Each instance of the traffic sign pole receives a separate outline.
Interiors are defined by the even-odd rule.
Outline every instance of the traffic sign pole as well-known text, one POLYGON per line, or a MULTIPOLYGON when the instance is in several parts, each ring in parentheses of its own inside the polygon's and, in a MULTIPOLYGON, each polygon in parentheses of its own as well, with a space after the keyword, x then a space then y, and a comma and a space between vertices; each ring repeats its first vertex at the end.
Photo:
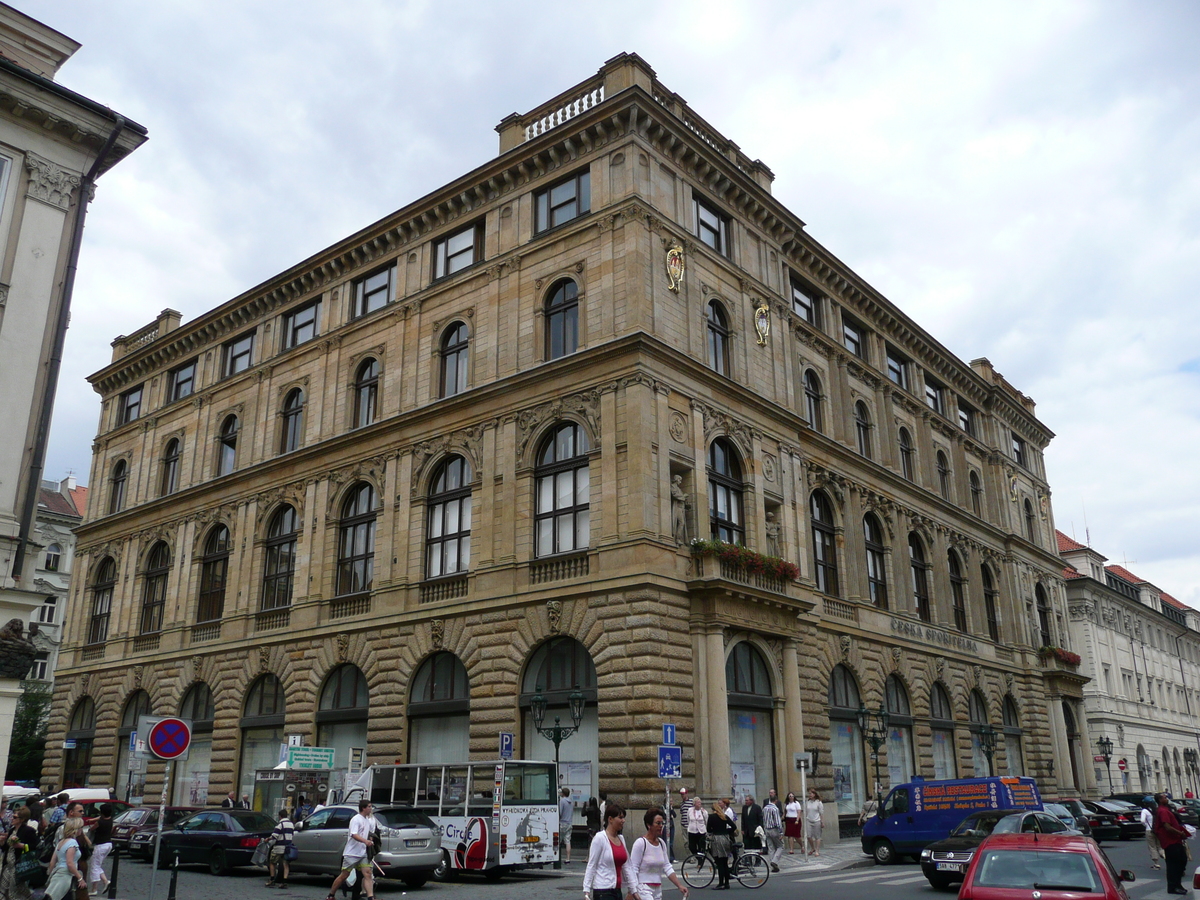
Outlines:
POLYGON ((149 898, 155 898, 156 876, 159 867, 159 855, 161 851, 161 840, 172 767, 172 762, 169 758, 165 763, 163 781, 152 861, 151 880, 149 898))

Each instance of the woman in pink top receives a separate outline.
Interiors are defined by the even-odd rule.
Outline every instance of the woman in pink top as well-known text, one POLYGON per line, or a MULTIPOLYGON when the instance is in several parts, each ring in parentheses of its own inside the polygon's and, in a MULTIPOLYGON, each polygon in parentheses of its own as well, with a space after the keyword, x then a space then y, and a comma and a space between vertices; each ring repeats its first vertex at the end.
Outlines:
POLYGON ((604 811, 604 828, 593 838, 589 851, 589 857, 583 881, 583 892, 585 900, 622 900, 623 890, 631 892, 636 884, 629 865, 629 855, 622 835, 625 819, 625 810, 616 801, 608 801, 604 811))
POLYGON ((685 899, 688 895, 688 888, 681 883, 675 874, 668 855, 666 845, 661 839, 665 823, 665 815, 662 809, 653 806, 645 813, 644 820, 647 830, 645 836, 636 839, 631 850, 630 865, 632 877, 632 889, 638 900, 662 900, 662 881, 665 876, 679 889, 685 899))

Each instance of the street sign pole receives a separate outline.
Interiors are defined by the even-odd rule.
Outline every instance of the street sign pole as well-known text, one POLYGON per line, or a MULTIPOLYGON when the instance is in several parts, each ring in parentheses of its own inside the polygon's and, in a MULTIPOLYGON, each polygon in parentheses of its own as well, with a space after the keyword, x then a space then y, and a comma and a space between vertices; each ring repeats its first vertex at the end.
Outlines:
POLYGON ((150 900, 155 897, 156 877, 159 868, 158 862, 161 849, 161 840, 172 767, 172 760, 167 760, 165 764, 162 788, 152 860, 151 880, 149 896, 150 900))

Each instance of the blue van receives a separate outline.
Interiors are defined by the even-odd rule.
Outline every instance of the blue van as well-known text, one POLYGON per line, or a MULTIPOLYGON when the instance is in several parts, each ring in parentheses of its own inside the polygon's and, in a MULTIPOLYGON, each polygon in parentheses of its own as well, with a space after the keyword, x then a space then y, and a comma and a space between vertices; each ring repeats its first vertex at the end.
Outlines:
POLYGON ((1044 809, 1036 783, 1032 778, 1010 776, 984 778, 930 781, 919 778, 891 789, 877 814, 863 824, 861 842, 863 852, 873 856, 878 864, 890 864, 903 854, 918 855, 927 844, 946 838, 951 830, 971 812, 990 809, 1037 810, 1044 809))

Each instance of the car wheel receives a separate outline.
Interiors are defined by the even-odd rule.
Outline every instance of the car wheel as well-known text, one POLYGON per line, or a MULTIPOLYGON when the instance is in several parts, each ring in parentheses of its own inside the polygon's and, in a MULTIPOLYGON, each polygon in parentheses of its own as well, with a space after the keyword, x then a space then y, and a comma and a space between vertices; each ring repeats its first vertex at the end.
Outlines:
POLYGON ((443 882, 450 880, 451 876, 451 869, 448 851, 442 850, 441 857, 438 865, 432 872, 432 876, 436 881, 443 882))
POLYGON ((412 889, 420 888, 426 884, 427 880, 427 876, 423 875, 411 875, 402 877, 402 879, 407 888, 412 889))
POLYGON ((875 843, 872 849, 872 854, 877 864, 882 865, 889 865, 896 861, 897 855, 894 847, 890 841, 885 839, 881 839, 875 843))
POLYGON ((210 873, 215 876, 220 876, 228 873, 228 867, 225 850, 220 847, 215 847, 210 850, 208 861, 208 865, 210 873))
POLYGON ((948 890, 953 881, 945 876, 927 876, 929 882, 932 887, 937 890, 948 890))
POLYGON ((163 846, 159 848, 156 863, 157 869, 164 870, 169 868, 174 859, 174 855, 167 846, 163 846))

